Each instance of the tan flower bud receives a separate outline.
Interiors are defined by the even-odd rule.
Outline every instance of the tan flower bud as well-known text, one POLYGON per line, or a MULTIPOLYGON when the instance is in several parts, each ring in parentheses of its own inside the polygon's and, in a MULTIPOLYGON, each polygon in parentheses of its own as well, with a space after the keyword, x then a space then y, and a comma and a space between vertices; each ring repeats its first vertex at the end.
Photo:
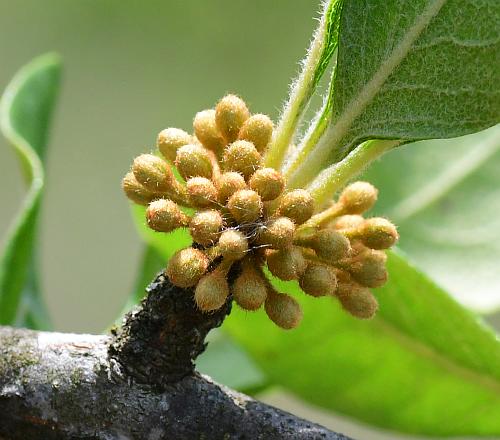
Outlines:
POLYGON ((307 267, 307 263, 300 249, 294 246, 292 246, 286 249, 276 250, 268 250, 266 253, 268 268, 272 274, 281 279, 287 281, 297 279, 303 274, 307 267))
POLYGON ((280 215, 288 217, 293 220, 295 224, 300 225, 309 219, 312 215, 314 211, 314 200, 308 191, 302 189, 298 189, 286 193, 282 198, 278 211, 280 215))
POLYGON ((236 172, 224 172, 217 181, 217 185, 219 197, 219 202, 225 205, 228 200, 236 191, 248 188, 242 175, 236 172))
POLYGON ((243 124, 250 116, 249 111, 244 101, 240 98, 234 95, 229 94, 221 99, 216 106, 215 111, 215 121, 220 132, 228 142, 232 142, 237 139, 239 131, 243 124))
POLYGON ((211 180, 203 177, 192 177, 187 181, 186 186, 189 197, 192 205, 196 207, 204 208, 216 203, 218 195, 217 190, 211 180))
POLYGON ((301 288, 305 293, 316 297, 334 294, 337 286, 337 281, 335 271, 332 267, 324 264, 321 264, 310 262, 305 271, 298 281, 301 288))
POLYGON ((265 303, 265 310, 268 316, 275 324, 284 329, 292 329, 298 326, 303 316, 300 306, 294 298, 287 294, 275 292, 274 290, 269 290, 265 303))
POLYGON ((148 226, 152 229, 159 232, 170 232, 177 228, 182 227, 187 225, 189 221, 189 217, 181 211, 178 205, 170 199, 159 199, 150 203, 146 211, 146 218, 148 226))
POLYGON ((193 126, 195 134, 198 139, 203 145, 205 147, 213 151, 218 154, 221 154, 226 143, 223 138, 216 125, 215 118, 215 110, 209 109, 197 113, 194 119, 193 126))
POLYGON ((169 191, 172 186, 172 180, 174 177, 168 163, 156 156, 151 154, 142 154, 135 158, 133 163, 132 170, 136 180, 148 190, 154 192, 162 192, 169 191))
POLYGON ((212 176, 212 164, 210 154, 206 149, 199 145, 195 145, 189 144, 190 145, 185 145, 179 148, 175 160, 175 165, 183 178, 187 180, 192 177, 198 176, 210 179, 212 176))
POLYGON ((225 150, 223 156, 223 166, 226 171, 235 171, 241 173, 246 180, 260 167, 262 160, 263 159, 252 143, 242 140, 232 142, 225 150))
POLYGON ((178 148, 193 142, 192 136, 187 133, 183 130, 176 128, 168 128, 161 131, 158 136, 157 141, 157 146, 159 150, 164 157, 172 162, 175 160, 178 148))
POLYGON ((187 248, 179 251, 174 254, 169 261, 167 266, 166 273, 172 283, 177 286, 182 288, 186 288, 195 286, 208 269, 209 260, 203 252, 199 250, 191 248, 187 248))
POLYGON ((272 248, 279 249, 289 248, 293 241, 295 230, 295 225, 288 217, 279 217, 271 220, 261 228, 258 239, 258 243, 262 245, 268 245, 272 248))
POLYGON ((220 232, 223 226, 223 219, 220 213, 215 210, 207 210, 198 212, 193 216, 189 224, 190 233, 194 241, 195 242, 203 246, 210 246, 217 242, 220 235, 220 232))
POLYGON ((356 257, 349 263, 346 264, 345 268, 360 285, 373 288, 382 286, 386 283, 388 276, 387 271, 385 266, 387 257, 383 251, 372 250, 370 249, 356 257))
POLYGON ((360 319, 370 319, 375 315, 378 309, 378 302, 368 288, 359 286, 354 286, 350 291, 340 295, 337 292, 337 296, 340 301, 343 308, 353 316, 360 319))
POLYGON ((229 295, 229 288, 224 271, 218 271, 217 269, 212 272, 203 276, 198 283, 196 287, 194 296, 196 304, 201 311, 206 312, 217 310, 224 305, 229 295))
POLYGON ((263 153, 267 147, 271 139, 273 131, 273 123, 268 116, 261 114, 255 114, 245 121, 240 130, 238 137, 240 139, 252 142, 259 153, 263 153))
POLYGON ((375 203, 377 199, 378 193, 377 189, 368 182, 358 181, 347 186, 342 192, 339 198, 339 202, 342 206, 344 214, 361 214, 370 209, 375 203))
POLYGON ((141 205, 146 206, 152 201, 161 196, 150 191, 140 184, 134 176, 133 172, 128 172, 125 176, 122 181, 122 188, 128 198, 135 203, 141 205))
POLYGON ((232 261, 238 260, 243 258, 247 254, 248 250, 248 241, 244 235, 239 231, 231 229, 228 229, 221 234, 218 244, 218 247, 221 255, 226 259, 232 261))
POLYGON ((349 254, 351 249, 349 240, 345 236, 338 232, 330 229, 322 229, 309 236, 303 237, 297 237, 294 241, 295 244, 306 247, 312 248, 320 259, 324 261, 332 264, 342 259, 346 258, 349 254))
POLYGON ((239 306, 245 310, 254 311, 261 307, 267 296, 267 284, 259 270, 252 266, 252 263, 248 263, 243 265, 242 271, 235 281, 232 287, 233 298, 239 306))
POLYGON ((371 219, 366 219, 362 226, 359 227, 353 235, 354 238, 357 238, 362 241, 364 245, 372 249, 388 249, 396 243, 399 237, 398 233, 395 226, 391 222, 384 218, 369 218, 371 219))
POLYGON ((255 191, 243 189, 238 191, 231 196, 227 204, 229 210, 234 219, 240 223, 249 223, 254 222, 261 216, 263 207, 262 201, 259 195, 255 191))
POLYGON ((263 201, 269 201, 275 199, 280 196, 284 189, 285 183, 282 174, 272 168, 264 168, 256 171, 251 177, 249 181, 249 187, 260 195, 263 201))
POLYGON ((358 215, 344 215, 335 219, 331 224, 335 229, 340 230, 345 230, 356 229, 362 225, 363 225, 365 220, 362 216, 358 215))

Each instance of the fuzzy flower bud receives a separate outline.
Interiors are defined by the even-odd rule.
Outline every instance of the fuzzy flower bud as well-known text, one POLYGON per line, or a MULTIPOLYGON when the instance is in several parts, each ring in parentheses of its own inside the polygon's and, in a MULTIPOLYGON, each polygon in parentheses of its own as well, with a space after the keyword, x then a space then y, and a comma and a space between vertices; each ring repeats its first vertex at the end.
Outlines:
POLYGON ((272 168, 263 168, 256 171, 251 177, 249 181, 249 187, 260 195, 263 201, 268 201, 273 200, 280 196, 284 189, 285 183, 282 174, 272 168))
POLYGON ((337 218, 332 222, 331 226, 340 231, 345 230, 356 229, 363 225, 365 220, 362 216, 358 215, 344 215, 337 218))
POLYGON ((223 166, 226 171, 235 171, 241 173, 246 180, 260 167, 262 159, 261 156, 252 143, 243 140, 239 140, 232 143, 225 149, 223 157, 223 166))
POLYGON ((146 206, 152 201, 160 196, 150 191, 140 184, 135 177, 133 172, 128 172, 125 176, 122 181, 122 188, 128 198, 135 203, 146 206))
POLYGON ((199 141, 203 144, 203 146, 216 153, 220 154, 225 146, 225 142, 216 125, 215 118, 215 110, 209 109, 197 113, 194 119, 193 124, 194 132, 199 141))
POLYGON ((168 128, 161 131, 158 136, 157 141, 157 146, 162 155, 167 159, 172 162, 175 160, 178 148, 193 142, 193 140, 191 136, 183 130, 176 128, 168 128))
POLYGON ((200 207, 202 208, 207 207, 216 202, 218 195, 217 190, 211 180, 203 177, 192 177, 187 181, 186 185, 187 191, 189 195, 190 200, 193 206, 200 207))
POLYGON ((218 193, 219 195, 219 202, 225 204, 232 195, 239 190, 248 188, 242 175, 236 172, 226 172, 221 175, 217 182, 218 193))
POLYGON ((314 200, 308 191, 302 189, 298 189, 286 193, 282 198, 278 211, 280 215, 288 217, 298 225, 307 221, 312 215, 314 211, 314 200))
POLYGON ((337 286, 337 281, 335 271, 333 268, 324 264, 313 263, 309 263, 305 271, 299 280, 299 285, 304 292, 312 296, 318 297, 328 295, 333 295, 337 286))
POLYGON ((260 197, 254 190, 244 190, 240 190, 233 194, 229 199, 227 206, 234 219, 240 223, 248 223, 256 221, 262 213, 263 205, 260 197))
POLYGON ((253 311, 259 309, 267 298, 267 285, 263 277, 263 275, 250 264, 244 264, 241 273, 235 281, 232 288, 233 296, 238 305, 245 310, 253 311))
POLYGON ((268 316, 275 324, 284 329, 292 329, 298 326, 303 316, 303 314, 299 304, 294 298, 287 294, 275 292, 274 289, 269 289, 266 301, 265 302, 265 310, 268 316))
POLYGON ((378 309, 378 302, 368 288, 359 286, 354 287, 345 294, 341 295, 337 293, 337 296, 340 301, 343 308, 353 316, 360 319, 370 319, 375 315, 378 309))
POLYGON ((177 150, 177 154, 175 160, 175 165, 183 178, 187 180, 191 177, 199 176, 210 179, 212 176, 212 162, 208 151, 199 145, 188 144, 181 147, 177 150))
POLYGON ((279 250, 270 250, 266 252, 268 268, 272 274, 281 279, 287 281, 298 279, 303 274, 307 267, 307 263, 300 249, 292 245, 290 248, 279 250))
POLYGON ((203 252, 199 250, 191 248, 187 248, 179 251, 174 254, 169 261, 167 266, 166 273, 170 280, 174 285, 182 288, 186 288, 195 286, 208 269, 209 260, 203 252))
POLYGON ((372 249, 387 249, 391 247, 395 244, 399 237, 396 227, 389 221, 383 218, 371 218, 365 220, 362 226, 358 227, 354 234, 354 238, 357 238, 362 241, 364 245, 372 249))
POLYGON ((318 231, 311 236, 303 238, 297 238, 295 241, 296 244, 314 249, 318 257, 326 262, 334 263, 348 256, 350 251, 350 242, 345 236, 338 232, 330 229, 323 229, 318 231))
POLYGON ((247 254, 248 250, 248 241, 242 233, 236 230, 228 229, 221 234, 218 244, 219 250, 221 255, 226 259, 231 261, 240 260, 247 254))
POLYGON ((168 191, 172 186, 172 179, 174 179, 172 172, 168 164, 163 159, 151 154, 142 154, 134 159, 132 170, 136 180, 148 190, 154 192, 161 192, 168 191))
POLYGON ((159 232, 170 232, 180 227, 186 226, 189 221, 189 217, 181 211, 178 205, 174 202, 168 199, 159 199, 150 203, 146 211, 146 218, 148 226, 152 229, 159 232))
POLYGON ((277 249, 289 248, 293 241, 295 230, 295 225, 288 217, 280 217, 270 220, 265 226, 264 224, 261 230, 258 239, 259 244, 268 245, 272 248, 277 249))
POLYGON ((220 213, 215 210, 207 210, 196 213, 192 218, 189 224, 190 233, 194 241, 195 242, 203 246, 209 246, 218 241, 223 224, 223 219, 220 213))
POLYGON ((372 208, 376 201, 377 200, 378 192, 376 188, 368 182, 358 181, 347 186, 342 192, 339 198, 339 202, 341 205, 345 214, 361 214, 372 208))
POLYGON ((229 94, 220 100, 216 106, 215 111, 215 118, 216 124, 221 134, 228 142, 232 142, 237 139, 239 131, 243 124, 250 116, 249 111, 244 101, 240 98, 234 95, 229 94))
POLYGON ((222 307, 226 301, 229 294, 229 288, 225 272, 216 270, 203 276, 196 286, 194 298, 199 309, 204 312, 208 312, 216 310, 222 307))
POLYGON ((370 249, 356 257, 349 263, 345 267, 356 281, 360 284, 364 286, 373 288, 382 286, 386 283, 388 276, 385 264, 387 259, 386 254, 382 251, 378 251, 370 249))
POLYGON ((255 114, 245 121, 240 130, 238 137, 240 139, 249 141, 253 143, 255 147, 260 153, 264 152, 270 142, 273 130, 273 124, 271 120, 268 116, 261 114, 255 114))

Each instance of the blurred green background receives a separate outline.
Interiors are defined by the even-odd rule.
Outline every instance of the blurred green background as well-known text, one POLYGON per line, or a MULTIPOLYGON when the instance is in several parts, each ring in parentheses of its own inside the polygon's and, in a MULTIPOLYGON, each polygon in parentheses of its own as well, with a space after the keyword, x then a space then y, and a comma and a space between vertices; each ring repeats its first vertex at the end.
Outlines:
MULTIPOLYGON (((55 115, 49 152, 47 191, 42 213, 41 258, 44 290, 56 330, 77 332, 101 332, 120 311, 133 285, 140 254, 141 244, 129 213, 129 204, 120 191, 120 181, 135 155, 152 149, 157 132, 170 125, 189 130, 194 112, 211 106, 226 92, 237 92, 248 102, 251 111, 267 113, 276 120, 291 79, 295 74, 316 23, 319 0, 195 0, 150 0, 146 2, 115 0, 20 0, 16 1, 0 0, 0 89, 4 88, 18 68, 40 53, 54 50, 62 55, 64 66, 63 88, 55 115)), ((0 137, 0 244, 24 194, 23 184, 16 157, 0 137)), ((289 396, 271 393, 265 399, 358 438, 368 439, 415 438, 376 432, 306 407, 289 396)))

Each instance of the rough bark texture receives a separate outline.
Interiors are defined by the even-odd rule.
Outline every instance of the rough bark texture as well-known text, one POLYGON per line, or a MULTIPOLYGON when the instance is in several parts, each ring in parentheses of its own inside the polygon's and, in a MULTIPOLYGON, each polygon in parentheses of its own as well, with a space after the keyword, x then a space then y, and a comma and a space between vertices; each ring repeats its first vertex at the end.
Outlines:
POLYGON ((348 439, 346 437, 230 390, 193 371, 193 359, 205 349, 204 337, 211 328, 219 326, 230 309, 230 305, 214 315, 201 315, 192 304, 192 293, 174 287, 160 275, 150 287, 148 296, 139 307, 128 315, 123 326, 112 337, 41 332, 0 327, 0 440, 63 439, 170 439, 348 439))

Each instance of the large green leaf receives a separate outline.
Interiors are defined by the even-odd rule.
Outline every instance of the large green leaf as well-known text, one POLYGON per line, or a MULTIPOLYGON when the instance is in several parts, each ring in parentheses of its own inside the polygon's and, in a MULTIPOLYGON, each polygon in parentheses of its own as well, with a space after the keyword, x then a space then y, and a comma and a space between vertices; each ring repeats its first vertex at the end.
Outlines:
POLYGON ((252 313, 236 312, 225 322, 224 328, 251 353, 271 382, 284 386, 310 402, 354 417, 379 426, 400 431, 438 435, 500 435, 500 343, 492 332, 398 254, 390 253, 388 263, 390 282, 376 292, 380 302, 380 311, 372 321, 358 321, 343 312, 336 301, 330 298, 311 298, 299 293, 295 284, 281 283, 280 288, 294 293, 304 308, 304 320, 297 329, 287 332, 276 327, 263 312, 252 313))
POLYGON ((293 177, 294 186, 300 186, 308 175, 304 175, 303 170, 320 170, 330 163, 338 161, 362 141, 374 138, 412 140, 454 137, 475 132, 496 124, 500 119, 500 63, 498 55, 500 48, 500 3, 496 0, 417 0, 410 2, 399 0, 357 0, 344 3, 341 17, 336 70, 332 84, 331 104, 327 109, 330 122, 318 144, 311 154, 299 158, 299 165, 293 177))
POLYGON ((500 273, 498 269, 500 258, 500 217, 500 125, 480 133, 450 140, 424 141, 394 150, 372 166, 362 178, 374 183, 380 190, 375 213, 388 216, 398 225, 401 238, 399 244, 423 270, 455 296, 461 303, 478 311, 487 312, 500 307, 500 273))
POLYGON ((41 297, 36 271, 36 238, 40 207, 44 184, 43 163, 46 155, 49 124, 59 86, 61 65, 59 57, 53 54, 47 54, 36 59, 20 70, 5 90, 0 105, 0 126, 4 135, 14 148, 19 158, 29 188, 20 211, 8 234, 6 247, 0 257, 0 324, 14 324, 38 328, 47 328, 49 324, 46 310, 41 297))

